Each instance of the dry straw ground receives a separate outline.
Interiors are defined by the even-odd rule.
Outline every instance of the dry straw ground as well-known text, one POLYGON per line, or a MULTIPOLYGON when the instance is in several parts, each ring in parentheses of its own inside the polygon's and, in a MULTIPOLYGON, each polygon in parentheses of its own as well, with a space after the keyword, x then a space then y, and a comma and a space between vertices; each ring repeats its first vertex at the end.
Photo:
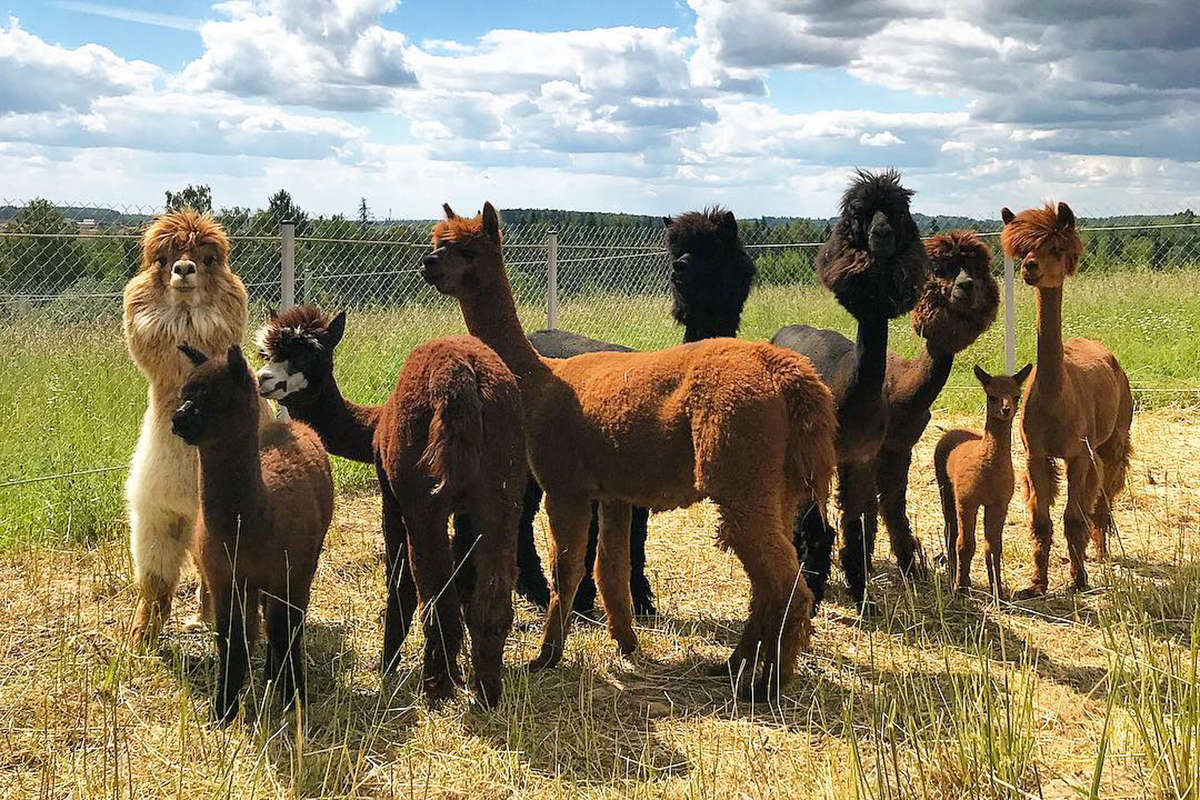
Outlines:
MULTIPOLYGON (((509 647, 506 694, 501 710, 485 713, 465 697, 433 713, 419 700, 417 632, 408 641, 404 675, 381 684, 374 663, 380 647, 381 576, 378 500, 370 494, 342 498, 316 583, 308 648, 311 704, 301 721, 264 709, 262 680, 256 673, 246 719, 224 729, 211 724, 209 703, 214 677, 210 637, 170 628, 155 654, 130 655, 121 637, 134 603, 124 542, 111 540, 93 549, 20 548, 0 555, 0 797, 208 797, 375 796, 490 798, 525 797, 1194 797, 1200 789, 1200 691, 1197 687, 1199 573, 1193 565, 1200 539, 1200 434, 1193 411, 1157 410, 1138 415, 1129 492, 1117 503, 1121 534, 1108 565, 1092 565, 1093 591, 1067 596, 1061 536, 1056 541, 1051 598, 1019 605, 947 596, 940 562, 935 580, 907 588, 890 567, 881 541, 881 571, 870 589, 883 602, 879 617, 861 622, 838 594, 820 615, 812 653, 803 656, 799 675, 776 708, 735 703, 728 680, 703 677, 701 666, 727 655, 746 611, 746 583, 734 560, 712 547, 713 515, 708 506, 652 516, 649 562, 662 616, 639 629, 644 652, 623 662, 599 626, 585 624, 570 641, 563 668, 529 676, 518 666, 534 654, 538 635, 535 614, 522 603, 509 647)), ((919 451, 911 495, 916 526, 931 555, 941 554, 941 523, 929 456, 939 431, 932 425, 919 451)), ((1029 550, 1025 517, 1017 497, 1006 528, 1006 582, 1021 587, 1029 550)), ((181 612, 190 610, 191 584, 180 589, 181 612)), ((979 425, 976 415, 948 421, 979 425)), ((986 576, 977 557, 976 584, 986 576)))

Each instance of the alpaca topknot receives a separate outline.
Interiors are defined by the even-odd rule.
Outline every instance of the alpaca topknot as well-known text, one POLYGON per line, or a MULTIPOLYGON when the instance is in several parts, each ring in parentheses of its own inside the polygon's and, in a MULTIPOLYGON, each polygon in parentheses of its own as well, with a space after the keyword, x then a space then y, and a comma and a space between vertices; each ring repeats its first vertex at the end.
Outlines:
POLYGON ((210 245, 216 249, 218 265, 227 269, 229 261, 230 242, 223 228, 210 213, 201 213, 189 207, 165 213, 156 217, 142 236, 141 271, 153 268, 161 253, 168 249, 182 250, 188 247, 210 245))
POLYGON ((843 194, 840 209, 842 215, 852 214, 867 208, 877 209, 903 206, 906 210, 910 199, 916 193, 900 184, 901 176, 897 170, 890 168, 877 173, 855 168, 855 179, 843 194))
MULTIPOLYGON (((1025 209, 1005 224, 1001 233, 1001 245, 1006 255, 1017 258, 1036 251, 1048 244, 1060 249, 1066 261, 1067 274, 1072 276, 1083 253, 1083 242, 1076 229, 1073 213, 1065 219, 1060 219, 1060 211, 1053 203, 1047 202, 1043 208, 1025 209)), ((1059 204, 1060 208, 1066 209, 1065 204, 1059 204)))
POLYGON ((322 348, 321 338, 328 328, 331 319, 312 304, 305 304, 288 309, 274 317, 256 333, 256 343, 265 356, 273 360, 282 360, 282 356, 294 345, 299 344, 309 347, 322 348))
POLYGON ((909 317, 913 330, 942 352, 957 353, 969 346, 994 323, 999 305, 999 287, 990 269, 991 249, 975 232, 968 230, 952 230, 932 237, 924 243, 930 262, 931 271, 920 298, 909 317), (956 278, 963 270, 973 279, 973 301, 968 308, 952 301, 956 278))

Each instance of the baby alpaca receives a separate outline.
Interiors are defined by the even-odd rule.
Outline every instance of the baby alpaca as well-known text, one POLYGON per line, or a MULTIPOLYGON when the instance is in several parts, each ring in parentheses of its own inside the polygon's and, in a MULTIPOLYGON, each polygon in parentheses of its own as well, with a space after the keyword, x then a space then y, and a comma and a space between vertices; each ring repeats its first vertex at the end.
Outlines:
POLYGON ((273 422, 259 429, 259 387, 238 346, 231 346, 225 358, 211 359, 185 344, 179 348, 195 366, 181 391, 181 404, 172 417, 172 432, 200 451, 200 514, 196 526, 196 558, 213 598, 220 672, 214 708, 219 719, 228 722, 238 714, 238 695, 246 677, 250 648, 256 639, 260 606, 267 630, 266 680, 277 680, 285 703, 304 702, 305 692, 301 649, 303 624, 319 554, 332 517, 333 489, 329 459, 317 435, 304 424, 273 422))
POLYGON ((1012 376, 991 376, 978 365, 973 369, 987 396, 987 410, 984 434, 957 428, 944 434, 936 446, 934 459, 945 523, 946 548, 950 577, 957 591, 965 593, 970 587, 970 566, 975 550, 975 527, 979 506, 984 507, 985 558, 991 594, 998 597, 1002 589, 1001 575, 1002 531, 1008 506, 1014 491, 1014 475, 1011 456, 1011 432, 1024 382, 1033 367, 1028 364, 1012 376))

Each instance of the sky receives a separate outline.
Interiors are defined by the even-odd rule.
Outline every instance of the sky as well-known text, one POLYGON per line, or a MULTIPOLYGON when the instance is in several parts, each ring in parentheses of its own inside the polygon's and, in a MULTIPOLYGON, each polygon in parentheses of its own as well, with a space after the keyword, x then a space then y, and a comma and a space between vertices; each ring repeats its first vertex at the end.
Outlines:
POLYGON ((496 205, 667 214, 720 202, 740 216, 831 216, 852 169, 894 167, 902 171, 918 211, 995 218, 1001 206, 1026 207, 1050 198, 1066 200, 1084 217, 1200 209, 1200 18, 1192 0, 614 0, 587 3, 539 0, 428 2, 424 0, 180 0, 0 0, 0 199, 155 208, 167 190, 208 183, 217 206, 264 206, 266 196, 283 187, 309 212, 354 214, 363 196, 377 217, 434 218, 443 200, 462 208, 496 205))

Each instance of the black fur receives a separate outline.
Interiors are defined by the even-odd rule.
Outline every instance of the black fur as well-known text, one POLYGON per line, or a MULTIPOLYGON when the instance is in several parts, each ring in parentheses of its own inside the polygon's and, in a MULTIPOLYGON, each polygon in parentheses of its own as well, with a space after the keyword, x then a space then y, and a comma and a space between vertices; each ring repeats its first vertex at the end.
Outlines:
POLYGON ((756 272, 755 264, 740 242, 736 220, 731 212, 719 206, 712 206, 700 212, 691 212, 665 219, 668 249, 672 263, 670 277, 673 318, 685 327, 685 343, 707 338, 735 336, 740 324, 740 317, 756 272))

